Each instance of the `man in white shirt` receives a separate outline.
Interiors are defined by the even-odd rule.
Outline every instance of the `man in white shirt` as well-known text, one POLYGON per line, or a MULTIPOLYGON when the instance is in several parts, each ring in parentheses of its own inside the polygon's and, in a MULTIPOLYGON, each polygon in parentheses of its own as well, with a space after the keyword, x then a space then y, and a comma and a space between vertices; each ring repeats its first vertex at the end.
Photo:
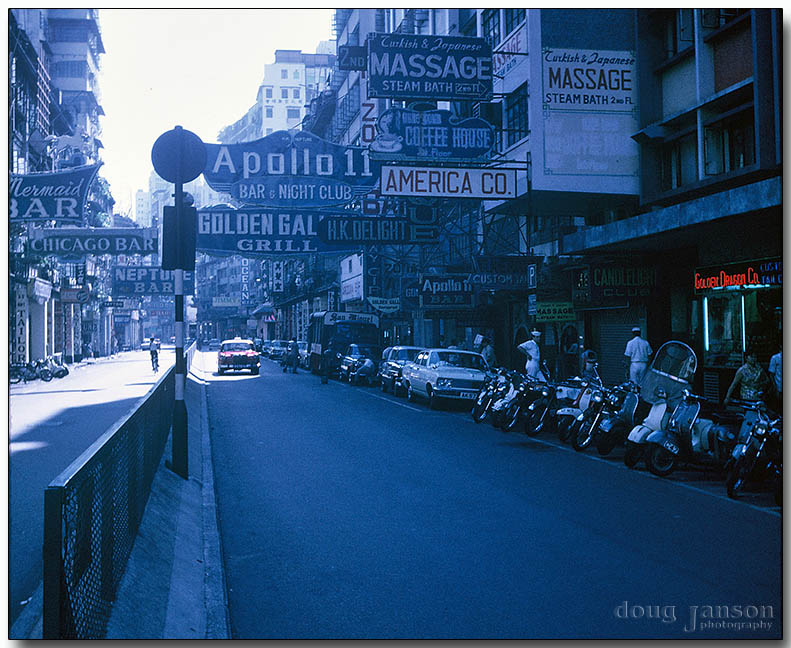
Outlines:
POLYGON ((771 357, 769 365, 769 374, 773 379, 777 397, 778 410, 782 409, 782 344, 779 352, 771 357))
POLYGON ((634 326, 632 330, 633 337, 629 341, 626 346, 625 353, 626 360, 629 366, 628 372, 629 380, 639 384, 641 381, 647 369, 647 365, 650 357, 653 352, 649 343, 640 336, 641 330, 639 326, 634 326))
POLYGON ((525 368, 526 376, 536 378, 543 382, 547 382, 546 378, 540 368, 540 349, 538 343, 542 332, 534 328, 531 332, 531 339, 520 344, 517 348, 527 356, 525 368))

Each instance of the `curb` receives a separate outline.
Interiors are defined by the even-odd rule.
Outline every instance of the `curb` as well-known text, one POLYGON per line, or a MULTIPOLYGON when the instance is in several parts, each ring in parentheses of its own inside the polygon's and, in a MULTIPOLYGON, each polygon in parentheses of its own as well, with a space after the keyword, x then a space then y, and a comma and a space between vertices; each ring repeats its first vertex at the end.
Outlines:
MULTIPOLYGON (((229 612, 226 594, 225 576, 218 522, 214 481, 214 476, 208 418, 208 406, 206 388, 207 382, 200 376, 201 408, 202 487, 203 548, 205 571, 204 589, 206 616, 206 639, 231 639, 229 612)), ((204 374, 201 356, 200 374, 204 374)))

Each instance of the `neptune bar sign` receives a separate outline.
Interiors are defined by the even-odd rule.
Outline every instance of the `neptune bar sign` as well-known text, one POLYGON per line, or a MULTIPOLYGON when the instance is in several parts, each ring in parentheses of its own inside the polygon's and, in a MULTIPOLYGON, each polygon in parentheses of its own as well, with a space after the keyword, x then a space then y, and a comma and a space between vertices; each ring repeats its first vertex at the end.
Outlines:
MULTIPOLYGON (((159 268, 144 266, 115 266, 112 270, 112 296, 166 295, 175 295, 175 272, 159 268)), ((194 273, 186 271, 183 274, 183 286, 185 295, 190 295, 194 293, 194 273)))
POLYGON ((479 38, 401 34, 377 34, 368 39, 368 96, 398 99, 423 98, 435 100, 484 100, 491 97, 493 80, 492 73, 492 49, 485 39, 479 38))
POLYGON ((203 174, 210 187, 216 191, 229 193, 242 204, 284 208, 332 207, 346 204, 367 193, 374 185, 379 175, 379 164, 370 159, 367 148, 340 145, 323 140, 308 132, 278 131, 256 141, 228 145, 206 144, 207 164, 203 174))

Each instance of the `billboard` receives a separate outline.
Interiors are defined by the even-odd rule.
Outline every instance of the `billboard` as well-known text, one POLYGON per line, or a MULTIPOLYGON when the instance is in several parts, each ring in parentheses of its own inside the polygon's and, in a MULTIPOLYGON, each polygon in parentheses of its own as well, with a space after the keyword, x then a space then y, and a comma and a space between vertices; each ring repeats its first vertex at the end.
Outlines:
POLYGON ((77 223, 82 222, 84 206, 89 188, 101 164, 95 164, 62 171, 21 175, 9 173, 9 222, 41 222, 52 221, 77 223))
POLYGON ((516 198, 516 169, 498 169, 447 167, 427 167, 383 166, 381 170, 381 194, 386 195, 434 198, 440 197, 497 200, 516 198))
MULTIPOLYGON (((147 266, 114 266, 112 270, 112 296, 167 295, 175 295, 175 272, 147 266)), ((183 295, 192 295, 194 291, 194 272, 183 272, 183 295)))
POLYGON ((326 141, 306 131, 278 131, 258 140, 228 145, 207 144, 207 164, 203 174, 210 187, 216 191, 229 193, 242 204, 284 208, 299 208, 332 207, 346 204, 370 190, 378 179, 379 164, 369 158, 368 148, 342 145, 326 141))
POLYGON ((87 254, 130 255, 134 254, 149 255, 158 254, 158 236, 156 228, 89 228, 66 227, 62 228, 32 229, 28 243, 30 251, 63 257, 81 257, 87 254))
POLYGON ((382 113, 377 120, 377 134, 370 146, 371 151, 384 154, 389 158, 393 157, 447 159, 474 159, 484 157, 490 152, 494 142, 494 130, 491 124, 482 119, 473 117, 454 122, 450 110, 415 110, 410 108, 392 107, 382 113))
POLYGON ((341 303, 356 300, 360 300, 364 299, 363 254, 353 254, 341 259, 340 263, 341 303))
POLYGON ((423 98, 433 100, 486 100, 492 95, 492 47, 482 38, 420 35, 394 33, 390 34, 376 34, 368 39, 368 96, 397 99, 423 98))

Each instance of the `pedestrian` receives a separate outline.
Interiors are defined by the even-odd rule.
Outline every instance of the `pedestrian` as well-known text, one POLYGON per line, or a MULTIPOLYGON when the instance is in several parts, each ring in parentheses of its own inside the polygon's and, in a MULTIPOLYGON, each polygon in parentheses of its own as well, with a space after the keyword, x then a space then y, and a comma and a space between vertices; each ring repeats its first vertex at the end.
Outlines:
POLYGON ((757 355, 754 349, 748 348, 745 353, 745 363, 738 369, 734 378, 726 393, 725 404, 729 402, 734 391, 740 387, 740 400, 753 402, 762 400, 763 395, 763 391, 769 384, 769 378, 764 370, 758 362, 757 355))
POLYGON ((299 361, 299 348, 297 343, 296 338, 292 338, 289 344, 287 354, 287 363, 286 367, 291 366, 294 374, 296 374, 299 361))
POLYGON ((597 355, 592 349, 587 349, 582 353, 583 367, 581 378, 589 380, 598 380, 599 378, 598 373, 596 369, 597 365, 597 355))
POLYGON ((482 341, 482 345, 481 354, 486 361, 490 368, 496 366, 496 358, 494 350, 490 340, 485 337, 482 341))
POLYGON ((653 352, 649 343, 641 337, 641 330, 639 326, 632 327, 632 337, 627 343, 624 354, 627 367, 627 379, 639 384, 646 372, 649 359, 653 352))
POLYGON ((152 366, 152 370, 157 373, 159 366, 158 356, 160 348, 160 341, 158 337, 152 335, 150 342, 149 348, 152 366))
POLYGON ((526 376, 537 379, 542 382, 548 382, 541 369, 540 364, 540 349, 539 344, 541 333, 537 328, 533 328, 531 332, 531 338, 528 340, 518 345, 517 349, 527 356, 525 368, 526 376))
POLYGON ((781 342, 779 351, 771 357, 769 365, 769 373, 774 385, 776 400, 776 410, 782 413, 782 344, 781 342))

